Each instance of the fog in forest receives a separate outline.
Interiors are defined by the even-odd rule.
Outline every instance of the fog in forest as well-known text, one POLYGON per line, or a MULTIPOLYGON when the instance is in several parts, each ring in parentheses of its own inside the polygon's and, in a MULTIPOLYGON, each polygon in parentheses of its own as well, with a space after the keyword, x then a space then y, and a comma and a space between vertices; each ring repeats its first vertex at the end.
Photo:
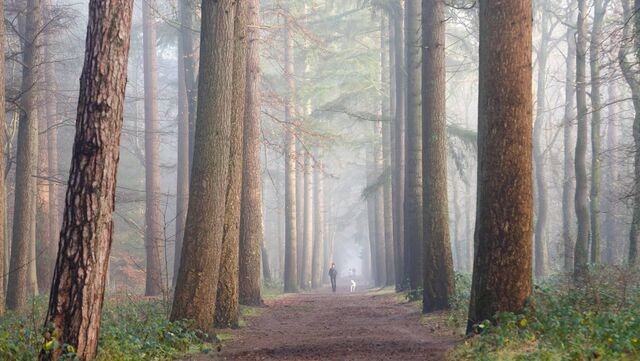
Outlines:
POLYGON ((81 360, 119 360, 174 359, 217 349, 225 359, 423 359, 514 359, 510 357, 630 360, 639 357, 640 283, 637 274, 640 228, 640 0, 102 0, 5 0, 3 43, 4 120, 0 126, 0 360, 56 360, 66 355, 81 360), (399 331, 422 335, 422 341, 409 345, 399 331), (314 340, 337 335, 328 351, 314 340), (406 325, 415 307, 427 317, 406 325), (133 333, 153 342, 121 341, 133 333), (124 326, 140 317, 147 329, 124 326), (24 329, 5 338, 1 330, 24 329), (518 351, 504 357, 506 344, 518 351), (467 343, 462 336, 480 334, 467 343), (237 339, 252 345, 252 354, 237 339), (256 337, 262 331, 274 339, 256 337))

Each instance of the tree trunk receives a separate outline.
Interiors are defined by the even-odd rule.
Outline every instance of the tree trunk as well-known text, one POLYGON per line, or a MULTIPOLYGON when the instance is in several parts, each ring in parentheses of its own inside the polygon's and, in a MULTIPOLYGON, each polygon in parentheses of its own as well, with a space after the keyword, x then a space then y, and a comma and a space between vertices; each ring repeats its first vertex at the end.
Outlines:
POLYGON ((161 250, 163 238, 161 219, 162 215, 160 205, 160 163, 159 146, 160 140, 157 95, 157 66, 155 18, 153 12, 157 6, 155 0, 149 0, 142 5, 143 25, 143 53, 144 71, 145 147, 145 237, 146 271, 145 296, 158 296, 162 291, 162 281, 161 250))
POLYGON ((619 143, 618 126, 618 106, 614 103, 618 98, 615 84, 609 84, 608 89, 608 98, 611 103, 608 108, 607 145, 608 160, 607 169, 607 173, 608 177, 611 181, 606 202, 607 208, 605 219, 603 227, 606 241, 606 263, 612 265, 619 264, 620 236, 622 233, 618 226, 617 219, 620 213, 617 189, 616 185, 620 183, 618 165, 616 157, 618 150, 616 149, 619 143))
MULTIPOLYGON (((377 240, 376 235, 375 201, 375 194, 369 194, 366 201, 367 207, 367 217, 369 248, 369 262, 368 266, 374 286, 380 284, 378 269, 377 271, 378 265, 376 247, 377 240)), ((366 159, 366 187, 369 188, 374 184, 375 180, 372 161, 372 156, 365 150, 367 152, 366 159)))
MULTIPOLYGON (((222 244, 221 255, 220 272, 218 284, 216 310, 216 327, 221 328, 237 327, 239 318, 239 259, 240 221, 243 166, 243 126, 245 114, 246 94, 247 30, 247 23, 248 9, 246 1, 237 1, 234 28, 235 35, 233 53, 233 80, 231 122, 230 151, 228 168, 228 182, 225 205, 224 234, 222 244)), ((258 259, 258 268, 260 264, 258 259)))
POLYGON ((586 62, 585 58, 586 50, 586 32, 585 19, 587 15, 585 0, 578 0, 577 38, 576 49, 576 92, 577 114, 577 134, 575 156, 575 167, 576 185, 575 204, 578 227, 574 257, 574 272, 578 275, 585 271, 589 258, 590 219, 589 216, 588 183, 586 165, 587 141, 588 133, 586 94, 586 83, 585 74, 586 62))
POLYGON ((590 209, 591 223, 591 246, 590 261, 597 264, 601 262, 600 201, 600 189, 601 179, 600 158, 602 153, 601 144, 601 113, 602 103, 600 87, 600 68, 599 59, 600 54, 602 25, 606 10, 603 5, 603 0, 594 0, 594 17, 589 50, 590 61, 591 89, 591 104, 592 108, 591 117, 591 134, 592 152, 591 175, 590 209))
POLYGON ((545 157, 544 155, 546 146, 544 143, 545 138, 544 130, 546 106, 546 83, 548 51, 550 38, 549 19, 549 13, 543 9, 543 13, 541 21, 541 38, 536 52, 538 69, 537 78, 535 121, 533 132, 533 143, 534 141, 533 153, 535 180, 535 191, 536 195, 535 200, 536 212, 534 233, 535 265, 534 263, 535 277, 540 278, 546 276, 548 272, 548 248, 546 236, 547 229, 548 207, 548 195, 547 182, 545 174, 545 157))
POLYGON ((532 5, 530 0, 514 0, 507 2, 480 0, 479 5, 480 32, 478 134, 478 185, 475 241, 476 249, 467 332, 472 332, 476 323, 487 319, 492 320, 497 312, 521 312, 532 291, 532 195, 532 63, 532 5))
POLYGON ((323 283, 324 266, 324 249, 325 245, 324 236, 324 197, 323 170, 322 163, 319 163, 314 169, 314 197, 315 205, 313 210, 314 212, 314 224, 313 228, 314 232, 313 249, 313 262, 312 285, 313 288, 317 288, 321 287, 323 283))
MULTIPOLYGON (((46 100, 46 113, 48 132, 47 130, 48 162, 48 176, 51 178, 48 180, 49 196, 49 218, 48 222, 50 239, 49 244, 49 249, 50 255, 48 256, 50 269, 49 276, 45 283, 47 286, 45 293, 49 291, 51 283, 53 269, 55 264, 55 256, 57 253, 57 241, 59 236, 60 226, 60 212, 59 203, 60 197, 59 186, 56 181, 59 176, 58 153, 58 129, 60 120, 58 115, 57 98, 57 83, 51 43, 54 42, 53 36, 57 34, 47 34, 45 53, 45 57, 50 60, 44 64, 45 68, 45 83, 50 95, 46 100)), ((53 6, 50 0, 46 0, 45 4, 48 9, 47 14, 47 21, 51 20, 53 16, 53 6)))
POLYGON ((63 352, 62 345, 72 345, 79 359, 90 360, 96 356, 108 261, 111 247, 113 226, 112 215, 114 209, 117 167, 119 158, 119 145, 122 126, 133 1, 128 0, 92 0, 89 5, 89 20, 87 32, 85 59, 81 78, 76 123, 76 130, 58 253, 46 320, 45 343, 54 338, 59 346, 53 350, 41 350, 39 360, 57 360, 63 352))
MULTIPOLYGON (((36 206, 37 212, 35 221, 36 233, 35 243, 36 247, 33 252, 36 268, 36 278, 38 293, 50 291, 53 265, 55 261, 52 250, 52 246, 51 231, 49 222, 50 218, 50 194, 49 179, 50 175, 49 168, 49 152, 47 139, 48 127, 48 122, 46 117, 47 103, 44 99, 38 99, 38 160, 36 177, 37 189, 36 206)), ((40 75, 39 84, 44 84, 44 74, 40 70, 40 75)))
POLYGON ((186 59, 188 55, 186 50, 188 45, 185 41, 185 37, 184 32, 189 31, 183 21, 185 9, 185 5, 186 1, 180 1, 178 8, 180 23, 180 35, 178 38, 178 107, 177 124, 178 122, 177 158, 176 221, 176 227, 174 262, 172 283, 175 289, 180 263, 186 217, 188 207, 189 181, 189 150, 190 146, 189 137, 189 120, 190 118, 188 94, 186 84, 186 59))
POLYGON ((266 246, 263 244, 261 247, 262 270, 262 275, 265 282, 270 282, 272 279, 269 258, 266 246))
POLYGON ((40 53, 41 45, 41 39, 39 35, 42 25, 40 0, 27 0, 27 7, 23 54, 23 68, 21 94, 21 111, 19 120, 16 156, 16 178, 11 254, 7 295, 7 308, 14 310, 26 306, 29 290, 34 290, 33 283, 33 269, 36 261, 33 257, 35 250, 36 184, 35 175, 37 171, 38 155, 38 119, 37 115, 39 67, 42 58, 40 53))
POLYGON ((395 282, 393 230, 392 209, 392 190, 391 180, 388 176, 391 165, 391 115, 395 106, 395 100, 393 96, 390 78, 391 60, 390 43, 390 21, 388 17, 383 17, 382 25, 381 48, 381 88, 383 89, 382 106, 382 136, 381 143, 382 158, 383 162, 380 173, 384 180, 382 189, 383 205, 384 248, 385 276, 385 285, 389 286, 393 286, 395 282), (389 95, 388 99, 385 95, 389 95))
MULTIPOLYGON (((384 286, 386 283, 386 264, 385 245, 384 202, 384 184, 376 184, 376 188, 372 196, 374 200, 375 234, 375 239, 376 267, 378 286, 384 286)), ((374 182, 378 182, 383 172, 382 127, 382 122, 378 121, 374 123, 374 173, 374 182)))
POLYGON ((405 266, 411 289, 417 289, 423 286, 423 279, 424 273, 423 262, 424 250, 423 239, 422 150, 422 132, 421 119, 422 115, 421 94, 421 66, 422 60, 420 28, 421 14, 421 0, 406 0, 406 26, 407 95, 405 157, 404 218, 404 240, 405 266))
POLYGON ((449 300, 454 296, 454 277, 449 230, 448 193, 447 180, 447 150, 446 86, 445 51, 445 3, 441 0, 422 0, 422 41, 423 48, 422 75, 422 134, 429 135, 422 138, 422 168, 427 176, 423 176, 424 234, 425 241, 424 258, 424 274, 423 313, 449 309, 449 300))
POLYGON ((198 102, 197 121, 189 199, 181 262, 170 320, 193 319, 195 327, 205 332, 210 332, 214 323, 214 308, 216 304, 222 241, 224 232, 225 204, 228 179, 232 105, 233 61, 235 5, 234 0, 203 0, 198 95, 199 99, 207 99, 207 102, 198 102))
POLYGON ((260 251, 263 246, 263 228, 261 166, 260 150, 261 146, 261 124, 260 111, 261 103, 260 80, 260 0, 249 0, 248 11, 248 38, 246 88, 246 99, 244 125, 243 164, 240 231, 240 251, 239 296, 241 304, 250 305, 258 305, 262 303, 260 277, 260 251))
MULTIPOLYGON (((188 117, 189 149, 188 164, 190 173, 193 162, 193 154, 195 139, 195 130, 197 114, 198 80, 198 50, 199 46, 197 36, 197 27, 195 19, 197 10, 196 0, 180 0, 178 3, 181 29, 180 34, 180 39, 182 43, 182 52, 181 56, 184 62, 184 75, 188 106, 188 117)), ((185 220, 187 211, 185 209, 185 220)))
POLYGON ((285 121, 287 126, 285 132, 285 227, 285 261, 284 284, 284 292, 298 292, 298 247, 297 236, 296 183, 296 170, 297 166, 295 141, 294 134, 294 107, 293 103, 294 99, 295 89, 293 58, 294 45, 289 22, 289 18, 285 16, 285 22, 284 26, 285 34, 285 72, 284 76, 287 81, 287 93, 285 103, 285 121))
MULTIPOLYGON (((386 262, 385 245, 386 242, 384 189, 385 185, 382 179, 384 170, 384 147, 383 118, 389 113, 389 106, 383 91, 380 98, 378 112, 378 121, 373 123, 374 139, 373 147, 374 155, 374 181, 376 185, 372 196, 374 197, 375 237, 376 269, 377 273, 376 277, 377 285, 383 287, 386 283, 387 276, 386 272, 387 268, 386 262)), ((380 55, 381 67, 379 75, 380 87, 385 90, 388 80, 384 70, 388 65, 388 52, 386 48, 388 46, 386 42, 388 28, 383 15, 380 22, 380 55)))
POLYGON ((405 271, 404 236, 404 189, 405 171, 404 166, 405 132, 406 86, 404 36, 404 14, 402 2, 399 2, 393 17, 394 72, 395 88, 395 109, 392 133, 392 145, 393 151, 392 172, 393 230, 396 290, 400 291, 404 289, 407 277, 405 271))
MULTIPOLYGON (((575 179, 573 150, 575 147, 575 139, 573 122, 575 118, 575 81, 576 49, 575 38, 576 32, 574 27, 568 25, 566 34, 567 50, 566 65, 565 88, 565 101, 563 125, 564 151, 564 172, 562 194, 563 235, 564 257, 564 268, 565 272, 571 272, 574 264, 574 250, 575 246, 573 225, 575 224, 575 208, 574 204, 575 186, 575 179)), ((569 7, 567 18, 572 20, 574 11, 569 7)))
MULTIPOLYGON (((6 235, 7 204, 6 199, 5 172, 5 124, 3 115, 3 120, 0 124, 0 316, 5 312, 5 270, 6 256, 5 252, 7 240, 6 235)), ((0 25, 0 53, 4 54, 5 40, 5 30, 4 23, 0 25)), ((4 86, 0 88, 0 114, 5 115, 5 91, 4 86)), ((5 65, 4 57, 0 57, 0 84, 5 84, 5 78, 4 73, 5 65)), ((0 1, 0 19, 4 19, 4 1, 0 1)))
POLYGON ((640 150, 640 109, 640 79, 638 78, 637 71, 633 66, 639 61, 640 51, 640 16, 636 16, 640 10, 640 0, 635 0, 634 4, 632 9, 628 0, 622 0, 625 21, 631 21, 633 16, 633 28, 630 23, 623 27, 623 46, 620 47, 618 58, 625 79, 631 90, 635 113, 633 125, 634 153, 634 171, 633 196, 632 202, 633 208, 632 224, 630 228, 628 261, 630 265, 636 265, 638 261, 637 259, 640 252, 640 150), (630 53, 632 54, 631 59, 626 60, 630 53), (633 42, 633 47, 629 46, 633 42), (629 31, 630 27, 634 30, 629 31))
MULTIPOLYGON (((302 283, 304 260, 304 211, 305 207, 304 190, 304 152, 299 138, 295 134, 295 124, 291 129, 294 138, 296 155, 296 182, 295 186, 296 208, 296 228, 297 236, 299 239, 297 250, 297 258, 298 262, 297 267, 299 287, 302 283)), ((295 77, 295 70, 291 74, 295 77)), ((295 104, 292 109, 296 109, 295 104)))
POLYGON ((312 173, 313 163, 311 155, 307 152, 305 152, 304 159, 304 219, 303 250, 303 258, 301 282, 300 287, 303 289, 311 289, 312 272, 313 252, 313 189, 312 173))

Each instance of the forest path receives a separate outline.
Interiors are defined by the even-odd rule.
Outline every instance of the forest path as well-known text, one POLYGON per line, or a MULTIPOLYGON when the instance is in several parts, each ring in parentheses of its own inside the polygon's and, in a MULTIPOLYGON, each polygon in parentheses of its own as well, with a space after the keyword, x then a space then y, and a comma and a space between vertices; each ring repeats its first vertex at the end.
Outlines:
POLYGON ((455 344, 458 338, 436 336, 430 324, 420 324, 420 311, 412 304, 400 303, 392 292, 366 292, 350 293, 346 290, 333 294, 328 288, 311 293, 285 295, 265 302, 266 306, 259 315, 247 318, 247 327, 230 331, 234 338, 224 343, 221 350, 213 359, 208 356, 192 357, 187 360, 373 360, 445 360, 445 352, 455 344))

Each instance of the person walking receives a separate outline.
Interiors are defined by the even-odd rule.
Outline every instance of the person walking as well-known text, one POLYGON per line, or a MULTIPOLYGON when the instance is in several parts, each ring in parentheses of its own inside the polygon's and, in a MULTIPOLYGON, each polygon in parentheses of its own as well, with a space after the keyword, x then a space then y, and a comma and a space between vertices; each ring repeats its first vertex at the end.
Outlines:
POLYGON ((335 263, 332 263, 328 273, 330 277, 331 282, 332 290, 335 294, 336 291, 336 285, 337 271, 335 267, 335 263))

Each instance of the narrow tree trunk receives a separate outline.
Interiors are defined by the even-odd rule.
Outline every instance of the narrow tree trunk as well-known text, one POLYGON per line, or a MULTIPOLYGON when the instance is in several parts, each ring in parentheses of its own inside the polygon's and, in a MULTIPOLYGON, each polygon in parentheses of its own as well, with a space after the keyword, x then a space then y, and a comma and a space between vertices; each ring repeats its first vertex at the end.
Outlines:
POLYGON ((320 163, 315 167, 314 178, 314 199, 315 203, 314 210, 314 224, 313 228, 314 232, 313 249, 313 263, 312 286, 313 288, 317 288, 323 285, 324 261, 324 249, 325 245, 324 234, 324 195, 323 172, 322 163, 320 163))
POLYGON ((199 82, 198 80, 198 97, 208 101, 198 102, 197 121, 188 210, 183 245, 183 250, 170 320, 193 319, 195 327, 206 332, 211 331, 214 321, 214 308, 216 304, 222 241, 224 233, 225 203, 228 179, 229 156, 232 106, 233 60, 235 5, 234 0, 202 0, 202 15, 199 82))
POLYGON ((479 4, 480 32, 478 134, 478 186, 475 240, 476 248, 467 333, 474 331, 474 324, 494 317, 497 312, 521 312, 532 291, 532 186, 532 70, 532 5, 530 0, 512 0, 508 2, 481 0, 479 4))
POLYGON ((190 173, 193 162, 193 154, 195 139, 195 130, 197 113, 198 75, 198 50, 199 46, 197 36, 197 27, 195 19, 197 10, 196 0, 180 0, 178 3, 181 29, 180 34, 180 39, 182 43, 182 56, 184 63, 184 75, 188 106, 188 117, 189 149, 188 164, 190 173))
MULTIPOLYGON (((576 32, 574 27, 568 25, 566 34, 567 50, 566 65, 565 88, 565 101, 563 125, 564 151, 564 172, 562 194, 563 235, 564 257, 564 268, 565 272, 571 272, 574 264, 574 250, 575 246, 573 225, 575 224, 575 209, 574 205, 575 185, 574 159, 575 139, 573 123, 576 115, 575 110, 575 81, 576 49, 575 38, 576 32)), ((574 11, 569 9, 567 19, 572 19, 574 11)))
MULTIPOLYGON (((45 80, 46 86, 50 95, 46 100, 46 115, 48 122, 47 141, 49 157, 48 158, 48 169, 50 178, 48 182, 49 190, 49 232, 51 239, 50 243, 51 260, 50 264, 51 270, 49 274, 50 278, 46 282, 48 286, 46 292, 49 291, 53 268, 55 263, 55 254, 57 254, 57 241, 59 237, 60 225, 60 208, 59 203, 60 197, 59 186, 56 181, 59 177, 58 146, 58 129, 60 120, 58 114, 57 97, 57 82, 51 43, 54 42, 53 37, 57 34, 47 34, 47 42, 45 50, 45 56, 48 61, 44 64, 45 68, 45 80)), ((47 15, 48 21, 52 19, 53 6, 51 0, 47 0, 45 3, 48 8, 47 15)))
POLYGON ((293 60, 293 53, 294 45, 288 17, 285 17, 285 71, 284 75, 287 82, 287 92, 285 106, 285 120, 287 127, 285 131, 285 248, 285 262, 284 285, 284 292, 297 292, 299 283, 298 274, 298 258, 296 194, 296 170, 297 166, 295 141, 294 134, 294 107, 293 103, 294 99, 295 88, 293 60))
POLYGON ((393 231, 395 266, 395 274, 396 290, 400 291, 404 289, 407 277, 405 271, 404 236, 404 189, 405 171, 404 166, 405 132, 406 86, 404 35, 404 14, 402 2, 398 2, 393 18, 394 71, 395 77, 395 109, 392 133, 392 144, 393 152, 392 171, 393 231))
POLYGON ((21 90, 21 110, 19 122, 16 155, 16 178, 11 254, 7 295, 7 308, 14 310, 26 306, 29 290, 34 290, 31 269, 35 267, 33 255, 35 248, 36 180, 34 176, 37 171, 38 153, 37 82, 39 78, 39 65, 41 61, 40 47, 41 39, 38 35, 42 27, 41 10, 41 0, 27 0, 27 8, 25 32, 24 36, 22 85, 21 90))
POLYGON ((383 205, 384 248, 385 276, 385 285, 392 286, 395 282, 393 230, 392 209, 392 188, 390 176, 388 177, 391 165, 391 119, 395 104, 390 79, 391 60, 390 43, 390 23, 389 18, 383 16, 381 36, 381 88, 383 89, 382 106, 382 137, 381 142, 382 160, 381 175, 384 181, 382 189, 383 205))
MULTIPOLYGON (((246 100, 244 124, 243 166, 240 231, 240 251, 239 296, 241 304, 252 305, 257 305, 261 303, 260 265, 260 250, 263 245, 263 230, 261 166, 260 150, 261 146, 261 124, 260 111, 261 103, 260 80, 260 0, 249 0, 248 9, 248 38, 246 88, 246 100)), ((278 232, 277 239, 280 239, 280 209, 278 215, 278 232)), ((263 253, 263 268, 265 256, 263 253)))
POLYGON ((445 51, 445 3, 441 0, 422 0, 422 38, 423 42, 422 81, 422 101, 423 105, 422 122, 422 133, 425 135, 422 140, 422 168, 427 176, 423 176, 424 234, 425 241, 424 258, 424 275, 423 312, 426 313, 449 308, 449 300, 454 296, 454 277, 449 230, 448 193, 447 180, 447 150, 446 86, 445 51))
POLYGON ((262 245, 261 250, 262 268, 262 272, 263 280, 266 282, 271 282, 272 279, 271 270, 267 249, 265 245, 262 245))
POLYGON ((122 126, 133 1, 128 0, 92 0, 89 5, 89 20, 87 32, 85 60, 80 84, 75 137, 58 253, 46 320, 45 343, 54 338, 59 346, 53 350, 41 350, 39 360, 56 360, 62 355, 62 345, 72 345, 79 359, 90 360, 96 357, 105 284, 112 238, 117 166, 119 158, 119 145, 122 126))
POLYGON ((146 271, 145 296, 158 296, 162 291, 161 247, 163 240, 162 226, 161 221, 162 217, 160 205, 160 170, 159 147, 160 140, 157 95, 157 67, 155 19, 152 11, 155 11, 155 0, 148 0, 142 4, 143 26, 143 51, 144 75, 145 143, 145 237, 146 271))
POLYGON ((313 253, 313 187, 312 174, 313 162, 312 158, 307 151, 304 156, 304 213, 303 248, 303 258, 301 282, 300 287, 304 289, 311 289, 313 253))
POLYGON ((575 156, 575 166, 576 186, 575 203, 577 222, 578 226, 574 259, 574 272, 578 275, 585 271, 589 258, 590 219, 589 216, 588 183, 586 167, 587 140, 588 134, 586 95, 586 81, 585 77, 586 59, 586 32, 585 19, 587 15, 585 0, 578 0, 577 40, 576 49, 576 92, 577 114, 577 134, 575 156))
POLYGON ((638 261, 638 256, 640 253, 640 150, 640 109, 640 79, 638 78, 637 71, 633 66, 639 61, 640 53, 640 16, 636 16, 640 10, 640 0, 635 0, 632 8, 628 0, 622 0, 623 7, 624 19, 629 22, 623 29, 623 46, 620 47, 619 54, 619 62, 625 79, 631 90, 635 113, 633 125, 634 153, 634 162, 633 197, 632 201, 633 209, 632 223, 630 229, 629 240, 628 263, 631 265, 636 265, 638 261), (633 19, 633 26, 630 24, 633 19), (632 31, 628 31, 631 27, 632 31), (626 58, 630 55, 630 59, 626 58))
POLYGON ((591 104, 592 108, 591 117, 591 135, 592 151, 591 174, 590 208, 591 222, 591 238, 590 261, 597 264, 601 262, 600 199, 601 170, 600 167, 602 150, 601 147, 601 113, 602 103, 600 87, 600 66, 598 58, 600 55, 602 24, 606 11, 603 5, 603 0, 594 0, 594 14, 589 51, 589 56, 591 80, 591 104))
MULTIPOLYGON (((385 250, 384 195, 384 184, 377 184, 375 191, 372 195, 374 202, 375 232, 375 239, 376 267, 378 286, 384 286, 386 283, 386 259, 385 250)), ((375 138, 374 142, 374 182, 379 181, 383 171, 382 128, 382 122, 378 121, 374 123, 375 138)))
POLYGON ((617 187, 614 186, 619 184, 619 174, 618 165, 616 157, 617 153, 617 147, 619 143, 618 126, 618 106, 614 103, 618 98, 615 84, 608 85, 608 98, 611 103, 608 107, 607 146, 608 159, 606 172, 611 183, 608 189, 608 196, 606 201, 607 209, 603 227, 606 241, 606 262, 611 265, 618 264, 620 259, 619 254, 621 234, 617 221, 619 213, 617 187))
MULTIPOLYGON (((38 160, 36 176, 37 189, 36 206, 37 211, 35 222, 36 232, 35 243, 36 247, 32 251, 33 257, 36 267, 36 278, 38 293, 42 292, 46 292, 50 289, 53 267, 55 261, 52 249, 52 236, 49 222, 50 220, 50 194, 49 179, 50 175, 49 168, 49 157, 50 157, 47 139, 48 125, 46 107, 46 102, 42 99, 38 99, 38 160)), ((42 82, 44 74, 41 70, 40 84, 47 84, 42 82)))
POLYGON ((460 208, 459 182, 456 178, 452 178, 453 185, 452 186, 452 193, 453 211, 454 215, 452 218, 454 223, 452 227, 453 234, 452 249, 455 253, 454 258, 454 270, 461 272, 465 271, 467 266, 465 263, 467 259, 463 246, 460 234, 461 223, 463 222, 463 215, 460 208))
POLYGON ((230 148, 228 170, 228 182, 225 205, 224 235, 222 240, 221 259, 217 294, 216 311, 216 326, 220 328, 237 327, 239 318, 239 259, 240 221, 243 166, 243 126, 245 114, 246 90, 247 36, 247 22, 248 10, 246 1, 236 2, 234 30, 233 67, 233 79, 230 148))
MULTIPOLYGON (((4 120, 5 108, 5 91, 4 87, 0 87, 0 112, 3 116, 3 120, 0 124, 0 316, 5 312, 5 270, 6 256, 5 251, 7 242, 6 231, 7 204, 6 199, 5 172, 5 124, 4 120)), ((0 53, 4 54, 5 34, 4 22, 0 26, 0 53)), ((4 70, 5 66, 4 57, 0 57, 0 84, 4 84, 5 80, 4 70)), ((0 1, 0 19, 4 19, 4 0, 0 1)))
MULTIPOLYGON (((375 197, 373 194, 369 194, 366 201, 367 205, 367 219, 368 229, 369 251, 369 268, 372 280, 374 285, 379 285, 380 283, 378 270, 377 269, 378 265, 376 247, 377 242, 375 210, 375 197)), ((374 166, 372 160, 372 156, 365 150, 367 152, 366 159, 366 178, 367 183, 365 187, 369 188, 374 184, 375 180, 373 169, 374 166)))
POLYGON ((545 138, 544 129, 546 106, 546 81, 548 52, 550 38, 549 29, 549 17, 548 12, 543 10, 543 15, 541 21, 541 38, 537 50, 537 61, 538 71, 537 75, 536 108, 535 122, 533 132, 533 143, 534 141, 533 153, 535 180, 535 198, 536 214, 534 234, 535 262, 534 268, 536 277, 539 278, 546 276, 548 272, 548 248, 546 236, 547 229, 548 207, 548 195, 547 182, 545 174, 545 159, 544 155, 546 146, 544 143, 545 138))
MULTIPOLYGON (((296 230, 298 239, 297 256, 298 263, 297 269, 299 287, 302 283, 304 260, 304 211, 305 207, 304 190, 304 153, 300 141, 294 133, 293 137, 294 137, 296 156, 296 181, 295 186, 296 208, 296 230)), ((290 130, 295 133, 295 126, 290 130)), ((295 76, 295 68, 292 74, 292 76, 295 76)), ((295 104, 292 109, 296 109, 295 104)))
POLYGON ((185 53, 188 46, 185 41, 184 31, 189 31, 183 21, 185 8, 185 1, 180 1, 178 8, 180 23, 180 35, 178 38, 178 113, 177 117, 178 129, 177 151, 176 210, 176 225, 174 262, 172 283, 175 289, 180 263, 186 217, 188 207, 189 181, 189 150, 190 146, 189 139, 189 121, 190 117, 188 96, 186 84, 186 58, 189 56, 185 53))
POLYGON ((424 269, 423 264, 424 248, 423 239, 422 152, 422 137, 421 116, 422 112, 421 97, 421 38, 420 34, 421 0, 405 0, 406 10, 406 35, 407 93, 405 163, 404 212, 404 247, 406 271, 411 289, 417 289, 423 286, 424 269))

